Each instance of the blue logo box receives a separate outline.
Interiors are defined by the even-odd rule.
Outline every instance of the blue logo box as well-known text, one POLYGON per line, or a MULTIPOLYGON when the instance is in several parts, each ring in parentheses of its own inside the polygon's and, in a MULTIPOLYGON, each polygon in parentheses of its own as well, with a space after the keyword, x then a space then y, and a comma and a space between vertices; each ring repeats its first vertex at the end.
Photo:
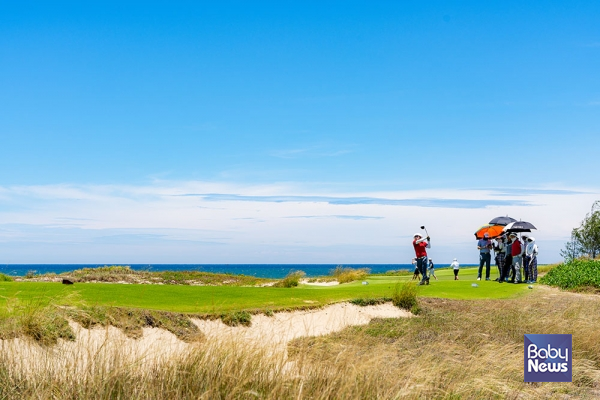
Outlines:
POLYGON ((526 334, 524 337, 524 382, 572 382, 572 335, 568 334, 526 334))

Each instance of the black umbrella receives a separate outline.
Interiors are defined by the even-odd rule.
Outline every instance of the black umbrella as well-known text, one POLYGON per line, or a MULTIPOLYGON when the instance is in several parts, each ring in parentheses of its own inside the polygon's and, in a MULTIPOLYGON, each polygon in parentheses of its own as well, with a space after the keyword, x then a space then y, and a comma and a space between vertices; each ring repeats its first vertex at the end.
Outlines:
POLYGON ((513 218, 506 216, 501 216, 493 219, 488 223, 491 225, 500 225, 505 226, 512 222, 517 222, 517 220, 513 218))
POLYGON ((532 229, 535 230, 537 229, 534 225, 528 222, 524 221, 515 221, 517 222, 512 222, 505 226, 504 231, 507 232, 531 232, 532 229))

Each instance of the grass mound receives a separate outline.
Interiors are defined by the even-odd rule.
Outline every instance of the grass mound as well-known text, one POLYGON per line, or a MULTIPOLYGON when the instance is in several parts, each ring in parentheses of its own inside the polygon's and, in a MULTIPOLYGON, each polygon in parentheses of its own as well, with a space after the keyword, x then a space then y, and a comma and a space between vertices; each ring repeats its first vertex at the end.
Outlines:
POLYGON ((59 281, 63 278, 71 279, 76 282, 92 282, 115 283, 122 282, 136 284, 192 285, 209 286, 253 286, 273 281, 272 280, 243 275, 239 275, 215 273, 211 273, 199 271, 157 271, 135 270, 128 266, 115 265, 111 266, 104 266, 92 268, 84 268, 59 274, 50 273, 48 274, 28 274, 20 280, 43 281, 59 281))
POLYGON ((548 271, 548 273, 540 279, 540 283, 558 287, 562 289, 571 290, 584 290, 589 289, 593 291, 600 291, 600 260, 576 260, 560 265, 548 271))
POLYGON ((368 268, 360 269, 351 268, 349 267, 338 266, 331 271, 331 275, 336 278, 336 279, 340 284, 345 283, 352 282, 358 280, 362 280, 366 278, 370 271, 368 268))

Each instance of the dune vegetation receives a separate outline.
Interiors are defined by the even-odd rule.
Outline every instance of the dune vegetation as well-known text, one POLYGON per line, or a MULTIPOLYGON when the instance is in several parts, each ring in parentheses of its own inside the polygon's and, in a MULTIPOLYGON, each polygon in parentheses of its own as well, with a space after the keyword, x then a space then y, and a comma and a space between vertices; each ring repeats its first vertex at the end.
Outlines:
POLYGON ((334 286, 257 287, 81 283, 63 285, 53 282, 0 282, 0 334, 3 350, 0 354, 0 398, 11 399, 55 398, 206 399, 339 399, 423 399, 531 399, 598 398, 600 394, 600 295, 565 292, 542 285, 500 285, 492 281, 473 286, 476 269, 461 269, 459 281, 454 281, 451 270, 437 270, 438 280, 427 286, 416 286, 407 274, 367 276, 365 285, 358 281, 334 286), (340 332, 324 336, 298 338, 289 343, 286 351, 278 351, 267 341, 261 345, 240 340, 225 343, 209 341, 190 318, 217 318, 231 326, 250 326, 257 311, 269 317, 280 311, 316 307, 346 300, 362 307, 389 302, 412 311, 415 317, 374 319, 367 325, 349 327, 340 332), (73 323, 86 328, 115 326, 129 338, 141 338, 146 328, 160 328, 171 333, 187 346, 185 350, 157 360, 138 358, 132 360, 120 346, 101 345, 92 353, 77 353, 59 368, 52 367, 57 344, 79 340, 72 328, 73 323), (523 383, 523 335, 530 333, 565 333, 573 335, 573 383, 523 383), (37 343, 41 350, 35 357, 15 357, 4 344, 15 340, 37 343))

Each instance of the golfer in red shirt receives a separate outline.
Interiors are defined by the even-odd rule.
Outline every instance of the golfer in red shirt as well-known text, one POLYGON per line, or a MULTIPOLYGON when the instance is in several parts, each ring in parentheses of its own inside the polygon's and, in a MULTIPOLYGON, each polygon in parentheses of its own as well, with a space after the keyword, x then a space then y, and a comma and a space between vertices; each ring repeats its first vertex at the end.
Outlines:
POLYGON ((419 233, 415 233, 413 237, 413 248, 414 246, 417 262, 417 267, 422 275, 422 279, 418 285, 429 284, 429 278, 427 274, 428 258, 426 248, 430 248, 430 237, 423 238, 419 233))

